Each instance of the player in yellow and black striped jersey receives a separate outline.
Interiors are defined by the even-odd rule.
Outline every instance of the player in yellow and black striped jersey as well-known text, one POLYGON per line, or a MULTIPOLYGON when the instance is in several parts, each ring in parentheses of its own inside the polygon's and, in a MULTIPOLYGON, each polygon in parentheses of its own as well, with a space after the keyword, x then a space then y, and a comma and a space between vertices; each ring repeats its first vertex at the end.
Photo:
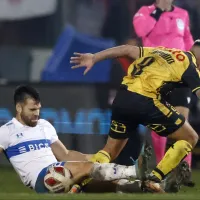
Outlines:
MULTIPOLYGON (((169 103, 165 101, 164 95, 176 87, 187 86, 200 98, 200 81, 198 68, 200 65, 200 41, 196 41, 193 46, 190 52, 186 52, 176 49, 169 49, 161 47, 155 48, 147 48, 126 45, 120 46, 93 54, 85 54, 75 53, 76 56, 71 58, 71 63, 77 64, 71 68, 86 67, 85 74, 91 69, 96 62, 110 58, 114 58, 122 56, 127 56, 133 59, 137 59, 129 66, 127 76, 124 77, 121 87, 116 96, 113 103, 110 130, 108 140, 103 150, 110 154, 112 160, 118 156, 126 143, 130 134, 134 132, 138 125, 142 124, 150 128, 160 135, 171 138, 177 141, 166 153, 164 157, 154 170, 152 172, 145 183, 146 187, 148 187, 148 180, 159 182, 174 168, 175 168, 184 157, 189 154, 196 144, 198 140, 198 136, 197 134, 183 116, 176 111, 169 103)), ((96 157, 103 156, 98 153, 96 157)))
POLYGON ((168 49, 163 47, 155 48, 146 48, 140 47, 140 58, 139 58, 129 66, 127 76, 124 77, 122 84, 127 86, 127 90, 140 94, 147 97, 154 98, 160 98, 161 92, 165 93, 168 91, 163 91, 163 89, 168 89, 168 90, 172 89, 176 87, 182 87, 178 84, 184 84, 191 88, 194 93, 200 85, 199 76, 199 70, 197 70, 196 61, 195 56, 190 52, 185 52, 175 49, 168 49))

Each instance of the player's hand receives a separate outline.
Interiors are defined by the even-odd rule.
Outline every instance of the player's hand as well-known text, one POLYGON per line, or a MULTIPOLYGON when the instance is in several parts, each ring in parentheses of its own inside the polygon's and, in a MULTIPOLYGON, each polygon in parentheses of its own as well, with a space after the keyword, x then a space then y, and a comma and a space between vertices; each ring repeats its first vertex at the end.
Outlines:
POLYGON ((110 155, 105 151, 102 150, 98 152, 91 157, 90 161, 94 162, 105 163, 109 163, 111 159, 110 155))
POLYGON ((84 75, 92 68, 95 63, 94 62, 94 54, 88 53, 83 54, 81 53, 74 53, 74 57, 71 57, 70 59, 70 63, 74 64, 76 65, 71 68, 74 69, 82 67, 86 67, 85 72, 84 70, 84 75))

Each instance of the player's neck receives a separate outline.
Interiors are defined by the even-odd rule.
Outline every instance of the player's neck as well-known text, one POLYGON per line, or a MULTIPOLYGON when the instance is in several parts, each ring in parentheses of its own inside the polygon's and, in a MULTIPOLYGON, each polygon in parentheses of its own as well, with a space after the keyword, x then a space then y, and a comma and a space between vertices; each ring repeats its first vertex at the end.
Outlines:
POLYGON ((17 116, 15 117, 17 120, 18 121, 23 125, 26 125, 19 115, 15 115, 17 116))

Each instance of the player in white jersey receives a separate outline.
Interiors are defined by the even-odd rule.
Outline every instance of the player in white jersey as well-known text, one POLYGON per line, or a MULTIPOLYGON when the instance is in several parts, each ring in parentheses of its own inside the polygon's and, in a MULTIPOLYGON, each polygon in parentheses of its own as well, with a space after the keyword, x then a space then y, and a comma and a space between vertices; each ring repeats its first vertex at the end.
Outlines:
MULTIPOLYGON (((144 162, 146 158, 145 153, 140 161, 134 166, 128 166, 117 165, 113 163, 109 165, 110 159, 110 155, 103 151, 100 151, 99 154, 104 154, 104 160, 99 160, 99 162, 104 162, 104 164, 89 162, 88 159, 98 161, 98 159, 102 159, 102 156, 94 155, 85 155, 79 152, 68 150, 66 148, 58 138, 57 134, 53 126, 47 121, 39 118, 39 115, 41 106, 39 94, 35 89, 29 86, 20 86, 15 90, 14 101, 16 109, 16 117, 4 125, 0 129, 0 152, 4 151, 7 157, 25 185, 33 189, 37 192, 67 192, 73 184, 80 184, 82 180, 88 177, 101 181, 107 181, 120 180, 116 186, 122 190, 127 191, 127 188, 123 186, 127 184, 130 191, 130 185, 135 182, 132 182, 121 180, 122 179, 136 178, 141 179, 144 175, 146 169, 144 162), (50 170, 63 169, 65 170, 64 181, 61 181, 61 186, 57 187, 53 187, 53 185, 58 179, 58 175, 50 170), (49 177, 49 182, 52 187, 50 189, 44 184, 47 176, 49 177)), ((161 192, 163 191, 157 186, 152 185, 152 191, 161 192)))

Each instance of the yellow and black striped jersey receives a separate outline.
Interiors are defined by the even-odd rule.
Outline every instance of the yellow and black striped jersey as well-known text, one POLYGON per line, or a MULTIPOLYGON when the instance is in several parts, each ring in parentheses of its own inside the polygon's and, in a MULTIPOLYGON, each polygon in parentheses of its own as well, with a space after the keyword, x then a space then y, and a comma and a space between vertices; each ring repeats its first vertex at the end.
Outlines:
POLYGON ((163 93, 167 92, 166 88, 171 88, 179 87, 181 84, 190 88, 193 92, 200 88, 200 73, 198 69, 197 69, 195 56, 190 52, 186 52, 176 49, 170 49, 162 47, 155 48, 147 47, 140 47, 140 57, 131 64, 128 69, 128 74, 123 79, 122 84, 127 86, 127 90, 138 93, 147 97, 153 98, 157 98, 163 93))

